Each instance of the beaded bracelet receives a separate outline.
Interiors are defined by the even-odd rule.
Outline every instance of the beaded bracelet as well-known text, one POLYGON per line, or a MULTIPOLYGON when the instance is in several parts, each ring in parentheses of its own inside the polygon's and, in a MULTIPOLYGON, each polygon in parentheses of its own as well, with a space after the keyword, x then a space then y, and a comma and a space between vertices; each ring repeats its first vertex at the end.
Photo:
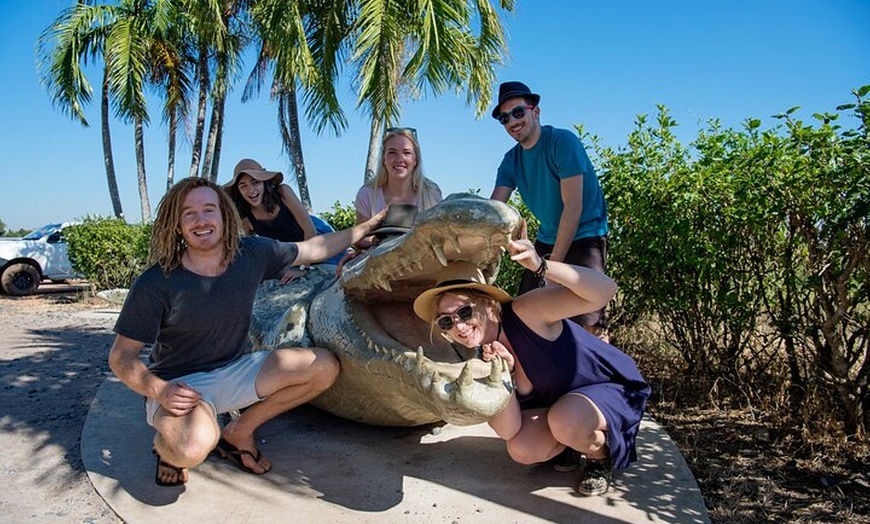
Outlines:
POLYGON ((545 274, 547 270, 547 264, 545 258, 541 258, 541 263, 537 270, 534 273, 535 277, 538 279, 539 287, 543 287, 546 285, 545 274))

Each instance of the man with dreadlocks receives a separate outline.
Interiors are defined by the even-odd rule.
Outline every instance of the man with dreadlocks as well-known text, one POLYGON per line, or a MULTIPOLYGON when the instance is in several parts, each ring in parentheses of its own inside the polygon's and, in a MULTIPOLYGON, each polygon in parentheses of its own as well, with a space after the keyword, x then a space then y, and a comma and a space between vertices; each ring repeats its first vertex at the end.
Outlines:
POLYGON ((193 177, 182 180, 169 190, 159 204, 150 240, 149 266, 133 283, 114 328, 116 335, 109 357, 110 369, 129 387, 146 398, 146 420, 156 431, 152 446, 157 462, 155 481, 162 486, 187 483, 189 468, 199 464, 214 450, 246 472, 259 475, 271 470, 271 463, 256 447, 254 431, 268 420, 316 397, 334 383, 340 369, 337 360, 328 350, 317 348, 292 348, 244 354, 256 288, 265 279, 280 277, 287 267, 316 263, 334 256, 370 234, 383 218, 384 212, 352 228, 294 243, 253 236, 243 237, 240 218, 233 203, 223 189, 205 179, 193 177), (216 415, 244 408, 244 413, 221 429, 216 415), (138 357, 147 344, 152 344, 148 366, 138 357))

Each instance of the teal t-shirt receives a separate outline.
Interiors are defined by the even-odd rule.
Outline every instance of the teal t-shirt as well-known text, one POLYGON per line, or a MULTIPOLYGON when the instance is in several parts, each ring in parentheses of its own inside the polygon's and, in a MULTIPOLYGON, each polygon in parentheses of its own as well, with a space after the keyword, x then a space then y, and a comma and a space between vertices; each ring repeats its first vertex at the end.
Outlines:
POLYGON ((518 190, 525 204, 540 222, 537 239, 546 244, 555 244, 556 237, 563 208, 560 185, 562 179, 583 175, 583 209, 573 240, 608 234, 607 208, 597 176, 585 149, 576 134, 568 130, 555 128, 550 125, 541 127, 541 135, 537 143, 530 149, 523 149, 519 143, 506 153, 497 172, 496 185, 518 190))

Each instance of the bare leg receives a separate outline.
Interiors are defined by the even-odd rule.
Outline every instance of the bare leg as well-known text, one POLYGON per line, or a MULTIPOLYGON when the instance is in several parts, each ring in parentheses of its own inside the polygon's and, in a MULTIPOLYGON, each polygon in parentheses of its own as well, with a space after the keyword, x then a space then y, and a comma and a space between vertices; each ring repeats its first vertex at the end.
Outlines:
MULTIPOLYGON (((255 452, 256 448, 254 433, 262 424, 280 414, 311 400, 330 387, 338 376, 339 368, 338 360, 327 350, 317 348, 281 349, 273 351, 264 363, 256 379, 256 389, 259 396, 266 398, 262 402, 256 403, 244 411, 240 417, 229 424, 224 428, 222 436, 226 441, 240 449, 255 452)), ((263 473, 271 468, 271 462, 263 456, 257 463, 250 456, 242 455, 241 459, 243 463, 257 473, 263 473)))
POLYGON ((518 401, 515 395, 512 395, 507 405, 497 414, 488 420, 488 424, 496 433, 501 438, 507 441, 513 438, 520 431, 522 423, 522 415, 518 401))
POLYGON ((558 400, 550 409, 548 415, 548 424, 553 436, 557 441, 578 451, 593 459, 602 459, 607 457, 606 437, 607 425, 603 415, 596 405, 587 397, 581 394, 569 393, 558 400))
POLYGON ((196 408, 185 416, 179 417, 168 414, 163 408, 159 408, 155 414, 153 421, 156 432, 153 442, 154 449, 162 460, 177 467, 186 468, 180 473, 170 468, 159 468, 158 475, 161 481, 171 483, 178 481, 184 482, 188 480, 188 468, 198 465, 204 461, 217 442, 220 434, 213 411, 208 403, 201 402, 196 408))
POLYGON ((522 426, 515 436, 507 441, 507 448, 512 460, 522 464, 533 464, 545 461, 559 453, 564 447, 551 434, 547 421, 547 408, 542 408, 522 411, 522 426))

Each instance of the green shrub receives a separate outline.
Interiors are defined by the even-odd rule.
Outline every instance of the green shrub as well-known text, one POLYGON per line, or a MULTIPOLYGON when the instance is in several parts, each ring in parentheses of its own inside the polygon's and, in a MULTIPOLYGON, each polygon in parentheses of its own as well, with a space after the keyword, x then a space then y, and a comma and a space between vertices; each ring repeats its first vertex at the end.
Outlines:
MULTIPOLYGON (((495 284, 500 287, 513 296, 515 296, 518 290, 524 268, 518 264, 510 260, 510 256, 509 252, 505 251, 502 256, 498 277, 495 284)), ((534 217, 517 192, 514 192, 508 203, 517 210, 526 221, 529 240, 534 243, 539 225, 539 221, 534 217)))
POLYGON ((151 224, 130 225, 120 219, 95 217, 86 217, 82 223, 68 228, 65 232, 68 244, 69 258, 75 270, 84 275, 96 291, 115 288, 128 288, 145 267, 148 253, 151 224))
POLYGON ((740 130, 724 129, 712 120, 687 149, 678 142, 671 131, 677 124, 662 105, 653 125, 642 115, 624 148, 597 147, 594 151, 608 205, 611 226, 608 272, 620 284, 618 318, 627 323, 653 319, 660 324, 664 342, 679 351, 687 369, 712 379, 723 378, 734 384, 757 384, 741 389, 750 403, 762 384, 791 392, 792 412, 810 424, 824 413, 806 413, 805 405, 823 405, 841 421, 847 434, 862 435, 870 424, 870 262, 868 206, 870 199, 870 103, 865 99, 869 86, 853 92, 858 102, 837 107, 838 113, 814 114, 815 127, 795 118, 796 107, 776 117, 785 123, 763 132, 759 119, 748 119, 740 130), (835 121, 849 110, 859 127, 845 131, 835 121), (809 392, 827 393, 809 400, 809 392))
POLYGON ((342 206, 339 201, 335 201, 333 205, 332 211, 321 212, 319 216, 333 227, 337 231, 353 227, 356 223, 356 213, 353 205, 348 205, 342 206))

